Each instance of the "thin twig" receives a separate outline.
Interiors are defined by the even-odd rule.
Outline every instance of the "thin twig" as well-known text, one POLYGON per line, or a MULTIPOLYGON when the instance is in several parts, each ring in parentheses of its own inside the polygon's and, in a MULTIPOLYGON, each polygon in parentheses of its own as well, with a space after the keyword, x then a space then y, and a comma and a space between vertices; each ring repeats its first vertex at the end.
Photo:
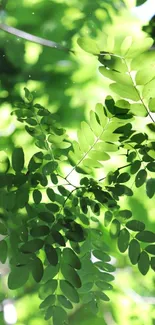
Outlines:
POLYGON ((39 37, 36 36, 23 31, 13 27, 9 26, 6 24, 1 23, 0 25, 0 29, 6 32, 29 41, 40 44, 41 45, 53 48, 67 52, 70 52, 74 54, 76 53, 71 49, 65 47, 60 44, 43 38, 39 37))

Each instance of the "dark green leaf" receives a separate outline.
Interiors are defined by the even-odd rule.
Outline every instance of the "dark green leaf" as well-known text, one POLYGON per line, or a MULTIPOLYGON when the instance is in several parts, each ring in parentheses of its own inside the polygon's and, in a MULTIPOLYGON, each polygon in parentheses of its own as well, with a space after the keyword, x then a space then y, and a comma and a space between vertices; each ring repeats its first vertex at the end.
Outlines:
POLYGON ((124 228, 120 231, 117 243, 118 247, 120 251, 120 252, 124 253, 128 247, 130 238, 130 234, 127 229, 124 228))
POLYGON ((115 277, 114 279, 114 276, 108 273, 104 272, 99 272, 97 275, 97 280, 98 278, 102 281, 109 282, 114 281, 115 277))
POLYGON ((45 211, 46 212, 40 212, 38 215, 39 218, 43 221, 49 223, 53 223, 55 219, 53 214, 45 211))
POLYGON ((40 239, 35 239, 31 240, 27 242, 20 247, 20 250, 25 253, 33 253, 39 250, 43 247, 44 243, 44 241, 40 239))
POLYGON ((149 198, 152 198, 154 196, 155 192, 155 178, 151 178, 147 180, 146 185, 146 193, 149 198))
POLYGON ((64 248, 63 251, 63 259, 65 262, 65 263, 69 264, 74 268, 79 269, 81 268, 81 264, 80 260, 73 250, 70 248, 64 248))
POLYGON ((110 256, 106 253, 100 250, 95 250, 97 249, 93 250, 93 255, 98 259, 102 260, 104 262, 109 262, 111 260, 110 256))
POLYGON ((49 265, 45 268, 44 273, 42 280, 43 283, 47 282, 47 281, 52 279, 53 278, 58 274, 59 270, 59 264, 55 265, 57 266, 51 265, 49 265))
POLYGON ((37 226, 33 227, 30 231, 30 233, 32 237, 40 237, 48 235, 50 230, 48 226, 44 225, 40 225, 42 226, 37 226))
POLYGON ((66 243, 65 242, 64 238, 60 232, 52 230, 52 232, 51 233, 54 240, 54 242, 55 242, 61 246, 65 246, 66 243))
POLYGON ((143 250, 140 254, 138 262, 138 268, 140 272, 144 275, 146 275, 149 269, 150 261, 149 263, 149 258, 148 254, 144 251, 143 250))
POLYGON ((59 306, 54 306, 53 309, 53 325, 61 325, 66 324, 67 320, 67 314, 65 310, 61 307, 59 306))
POLYGON ((57 298, 59 302, 64 308, 71 309, 73 308, 73 305, 71 303, 65 296, 61 295, 57 295, 57 298))
POLYGON ((53 171, 57 169, 58 165, 59 164, 55 161, 52 161, 47 163, 43 166, 42 171, 44 175, 50 175, 53 171))
POLYGON ((61 271, 65 279, 75 287, 78 288, 82 287, 81 286, 81 281, 76 271, 68 264, 67 265, 64 259, 64 263, 61 264, 61 271))
POLYGON ((39 204, 41 201, 42 197, 42 193, 37 189, 36 188, 33 192, 33 199, 35 204, 39 204))
POLYGON ((25 98, 30 102, 34 101, 33 100, 33 96, 29 90, 25 87, 24 88, 25 94, 25 98))
POLYGON ((151 254, 154 255, 155 255, 155 245, 147 245, 149 246, 145 247, 145 251, 146 251, 151 254))
POLYGON ((106 282, 102 281, 96 281, 95 284, 102 290, 112 290, 113 288, 114 287, 110 284, 106 282))
POLYGON ((42 261, 37 257, 32 261, 31 265, 32 275, 34 279, 36 282, 40 282, 43 276, 43 272, 44 272, 42 261))
POLYGON ((129 174, 125 172, 125 173, 120 174, 117 179, 117 183, 122 183, 126 182, 130 179, 130 175, 129 174))
POLYGON ((45 316, 45 320, 49 320, 53 315, 53 306, 52 306, 48 307, 48 309, 46 311, 45 316))
POLYGON ((155 270, 155 257, 151 257, 151 259, 150 263, 151 267, 153 270, 154 272, 155 270))
POLYGON ((129 245, 129 256, 130 260, 133 265, 137 264, 140 253, 140 245, 138 241, 134 239, 132 239, 129 245))
POLYGON ((96 291, 95 294, 96 297, 104 301, 109 301, 110 300, 108 296, 104 293, 100 291, 96 291))
POLYGON ((140 232, 136 235, 136 238, 140 241, 144 242, 153 243, 155 242, 155 233, 154 233, 150 231, 145 230, 140 232))
POLYGON ((126 224, 126 226, 129 230, 130 229, 134 231, 143 231, 145 228, 145 224, 142 222, 138 220, 130 220, 132 221, 128 221, 126 224))
POLYGON ((6 226, 2 223, 0 221, 0 234, 5 236, 6 234, 7 236, 7 230, 6 226))
POLYGON ((151 162, 147 164, 146 167, 149 171, 154 172, 155 172, 155 162, 151 162))
POLYGON ((119 215, 121 218, 128 219, 132 217, 132 212, 131 211, 126 209, 127 210, 121 210, 119 211, 119 215))
POLYGON ((147 173, 145 169, 141 169, 137 174, 135 180, 135 184, 137 188, 138 188, 144 184, 146 180, 147 176, 147 173))
POLYGON ((1 240, 0 243, 0 262, 3 264, 6 262, 8 249, 7 242, 5 240, 1 240))
POLYGON ((24 154, 23 149, 19 147, 20 148, 15 148, 12 155, 12 166, 16 173, 22 172, 20 171, 23 169, 24 165, 24 154))
POLYGON ((58 264, 58 257, 57 252, 55 248, 48 244, 45 245, 45 250, 46 256, 50 264, 54 265, 54 266, 58 264))
POLYGON ((55 191, 54 193, 53 189, 49 188, 47 188, 46 192, 49 199, 53 202, 55 201, 56 196, 55 195, 55 191))
POLYGON ((57 204, 51 203, 47 203, 46 206, 47 209, 53 212, 58 212, 59 210, 59 206, 57 204))
POLYGON ((56 291, 58 285, 58 281, 55 279, 54 279, 47 281, 47 282, 40 286, 39 291, 39 295, 40 299, 44 300, 47 297, 52 294, 56 291))
POLYGON ((139 170, 141 166, 141 161, 139 160, 135 160, 132 164, 130 168, 131 175, 132 174, 138 173, 136 172, 139 170))
POLYGON ((39 307, 40 309, 45 308, 49 306, 54 304, 56 296, 54 295, 49 295, 49 297, 48 295, 42 303, 41 303, 39 307))
POLYGON ((26 266, 22 266, 20 267, 16 267, 12 269, 9 275, 8 280, 8 285, 9 289, 14 290, 24 286, 24 285, 27 281, 29 277, 29 271, 27 267, 26 266))
POLYGON ((110 223, 112 219, 113 215, 111 211, 106 211, 104 215, 104 224, 106 228, 110 223))
POLYGON ((43 160, 43 154, 42 152, 38 152, 34 154, 30 160, 28 166, 28 170, 32 172, 36 171, 42 164, 43 160))
POLYGON ((60 288, 65 296, 70 300, 75 303, 78 303, 79 301, 79 297, 77 292, 74 288, 69 282, 64 280, 60 280, 60 288))

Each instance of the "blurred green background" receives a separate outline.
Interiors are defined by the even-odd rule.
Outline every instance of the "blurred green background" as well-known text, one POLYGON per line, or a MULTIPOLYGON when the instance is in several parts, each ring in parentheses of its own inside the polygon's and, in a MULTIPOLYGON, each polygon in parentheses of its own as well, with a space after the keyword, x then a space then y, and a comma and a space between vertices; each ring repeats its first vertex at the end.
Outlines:
MULTIPOLYGON (((10 155, 14 147, 22 143, 28 160, 34 150, 33 139, 26 133, 22 124, 16 121, 15 117, 10 115, 12 109, 24 94, 23 88, 26 87, 34 93, 35 101, 57 114, 57 119, 70 135, 74 135, 80 124, 81 120, 87 119, 88 111, 94 107, 97 102, 104 102, 104 98, 109 94, 108 83, 98 72, 99 63, 95 57, 84 52, 77 46, 77 39, 81 36, 95 38, 104 48, 105 38, 112 42, 113 37, 122 38, 128 35, 135 35, 143 38, 142 22, 131 12, 131 8, 135 6, 135 0, 106 0, 81 0, 0 0, 0 21, 27 32, 59 43, 71 49, 75 49, 76 54, 70 54, 26 41, 1 31, 0 36, 0 163, 0 168, 3 168, 4 153, 10 155)), ((111 299, 110 303, 104 303, 97 317, 94 310, 86 310, 84 306, 75 307, 69 314, 69 325, 117 325, 155 325, 155 277, 152 270, 145 277, 140 274, 136 267, 132 267, 126 254, 119 254, 114 244, 107 238, 112 251, 116 251, 113 260, 117 267, 116 278, 113 291, 109 295, 111 299)), ((0 266, 0 324, 35 325, 51 324, 51 321, 44 321, 42 312, 38 309, 39 305, 38 288, 31 279, 25 287, 17 291, 9 291, 7 287, 7 276, 9 269, 8 263, 0 266), (17 314, 16 318, 15 309, 17 314)), ((155 231, 154 216, 154 205, 148 198, 143 199, 144 192, 136 190, 135 197, 121 203, 130 206, 136 219, 145 220, 146 225, 149 230, 155 231)), ((150 32, 150 28, 145 31, 150 32)), ((119 161, 114 164, 119 165, 119 161)))

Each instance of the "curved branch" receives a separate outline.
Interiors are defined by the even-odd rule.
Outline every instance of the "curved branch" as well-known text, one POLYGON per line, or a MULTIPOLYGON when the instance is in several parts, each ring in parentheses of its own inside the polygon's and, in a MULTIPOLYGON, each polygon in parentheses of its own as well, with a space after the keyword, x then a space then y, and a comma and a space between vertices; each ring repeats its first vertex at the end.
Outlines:
POLYGON ((43 38, 39 37, 36 36, 23 31, 7 25, 2 23, 0 23, 0 29, 6 32, 29 41, 40 44, 41 45, 53 48, 67 52, 70 52, 74 54, 74 51, 65 47, 60 44, 43 38))

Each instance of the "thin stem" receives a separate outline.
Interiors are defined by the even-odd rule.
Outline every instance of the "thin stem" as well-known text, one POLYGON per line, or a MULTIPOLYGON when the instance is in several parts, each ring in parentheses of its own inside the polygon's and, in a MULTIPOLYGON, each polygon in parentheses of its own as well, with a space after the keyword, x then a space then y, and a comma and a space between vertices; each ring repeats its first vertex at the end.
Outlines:
POLYGON ((65 47, 60 44, 53 41, 48 40, 28 33, 13 27, 9 26, 6 24, 1 23, 0 25, 0 29, 6 32, 29 41, 45 46, 52 48, 53 48, 67 52, 70 52, 74 54, 76 53, 71 49, 65 47))

